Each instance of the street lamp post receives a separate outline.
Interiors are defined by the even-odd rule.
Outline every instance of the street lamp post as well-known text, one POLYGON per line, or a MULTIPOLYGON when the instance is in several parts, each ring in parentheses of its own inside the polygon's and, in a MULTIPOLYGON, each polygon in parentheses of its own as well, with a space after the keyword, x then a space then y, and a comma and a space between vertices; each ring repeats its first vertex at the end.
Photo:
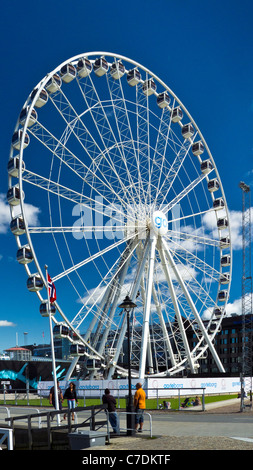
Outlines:
MULTIPOLYGON (((50 298, 49 294, 48 281, 48 267, 49 266, 45 265, 46 277, 47 292, 48 300, 47 298, 48 306, 49 321, 50 331, 51 351, 52 359, 53 379, 54 383, 54 390, 55 406, 56 410, 59 410, 59 404, 58 389, 56 373, 55 354, 54 347, 53 330, 52 326, 51 309, 50 298)), ((60 417, 58 413, 57 415, 57 424, 59 427, 60 423, 60 417)))
POLYGON ((127 326, 128 356, 128 400, 126 408, 127 413, 126 417, 127 425, 127 435, 133 435, 135 431, 135 420, 133 402, 132 390, 131 377, 131 357, 130 350, 131 352, 130 343, 130 311, 137 306, 127 295, 122 303, 118 306, 123 309, 126 313, 127 319, 127 326))

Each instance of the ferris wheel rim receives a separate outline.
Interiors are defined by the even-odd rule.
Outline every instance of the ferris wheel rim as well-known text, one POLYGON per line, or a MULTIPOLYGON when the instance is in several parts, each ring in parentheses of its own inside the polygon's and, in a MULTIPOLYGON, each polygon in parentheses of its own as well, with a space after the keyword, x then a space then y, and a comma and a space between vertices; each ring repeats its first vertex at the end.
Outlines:
MULTIPOLYGON (((23 155, 24 139, 27 128, 28 120, 34 107, 34 104, 38 95, 43 88, 47 80, 60 70, 60 68, 67 64, 76 62, 80 58, 92 56, 105 56, 115 58, 126 61, 139 68, 145 71, 164 87, 163 88, 169 92, 180 105, 188 116, 195 127, 204 144, 210 159, 214 165, 214 170, 219 179, 221 192, 224 199, 225 205, 224 209, 229 220, 228 209, 222 183, 220 178, 213 158, 205 140, 202 134, 194 120, 183 104, 174 93, 167 85, 148 69, 137 62, 118 54, 105 52, 91 52, 89 53, 79 54, 63 62, 41 80, 35 88, 37 89, 37 93, 34 97, 29 109, 26 122, 23 128, 24 130, 21 143, 21 147, 19 157, 20 157, 19 178, 19 182, 21 194, 23 190, 22 181, 22 167, 23 155)), ((43 272, 37 259, 35 251, 33 248, 33 244, 31 239, 26 216, 26 212, 24 208, 24 201, 21 195, 20 207, 21 205, 21 212, 23 216, 26 229, 26 233, 30 247, 31 247, 34 255, 36 265, 39 273, 45 284, 43 272)), ((61 311, 61 315, 68 324, 68 320, 62 311, 61 311)), ((25 103, 24 108, 29 103, 29 98, 25 103)), ((231 239, 230 229, 230 225, 229 223, 228 231, 231 239)), ((25 266, 28 274, 29 272, 29 267, 25 266)), ((231 281, 230 279, 228 290, 229 293, 231 281)), ((16 240, 19 244, 19 235, 16 240)), ((19 120, 16 127, 17 129, 19 126, 19 120)), ((212 334, 214 338, 216 333, 212 334)), ((185 363, 186 359, 181 362, 185 363)), ((61 309, 57 304, 57 308, 61 309)), ((231 251, 231 257, 232 255, 232 249, 231 251)))

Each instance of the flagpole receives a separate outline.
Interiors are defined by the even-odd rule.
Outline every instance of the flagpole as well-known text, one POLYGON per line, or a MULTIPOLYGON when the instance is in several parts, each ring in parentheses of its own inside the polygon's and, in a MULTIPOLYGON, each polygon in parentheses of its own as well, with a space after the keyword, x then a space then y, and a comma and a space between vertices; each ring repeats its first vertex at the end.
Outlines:
MULTIPOLYGON (((55 405, 57 412, 59 409, 59 399, 58 394, 57 379, 56 375, 55 354, 54 348, 53 331, 52 324, 51 311, 50 298, 49 294, 48 281, 48 266, 46 265, 45 264, 46 278, 47 291, 48 303, 49 323, 50 329, 51 352, 52 358, 53 380, 54 382, 54 387, 55 405)), ((60 417, 57 413, 57 425, 60 425, 60 417)))

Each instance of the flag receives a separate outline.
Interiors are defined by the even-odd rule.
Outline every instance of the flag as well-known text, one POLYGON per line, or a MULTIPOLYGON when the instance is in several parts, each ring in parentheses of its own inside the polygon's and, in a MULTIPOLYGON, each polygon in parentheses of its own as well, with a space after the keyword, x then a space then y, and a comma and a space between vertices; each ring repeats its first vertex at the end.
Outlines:
POLYGON ((51 278, 48 273, 47 275, 48 291, 49 293, 50 303, 53 303, 56 299, 56 289, 54 284, 51 279, 51 278))

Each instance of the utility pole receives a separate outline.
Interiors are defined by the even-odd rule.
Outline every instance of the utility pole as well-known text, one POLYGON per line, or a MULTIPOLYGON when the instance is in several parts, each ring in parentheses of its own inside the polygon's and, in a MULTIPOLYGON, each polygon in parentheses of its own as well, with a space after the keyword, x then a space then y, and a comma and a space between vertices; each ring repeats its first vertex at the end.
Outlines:
POLYGON ((252 317, 252 287, 251 264, 251 196, 250 187, 243 182, 240 182, 239 186, 242 190, 242 231, 243 253, 242 293, 242 359, 241 382, 241 411, 243 411, 245 407, 244 399, 246 393, 250 393, 250 404, 252 407, 252 328, 253 324, 252 317))

